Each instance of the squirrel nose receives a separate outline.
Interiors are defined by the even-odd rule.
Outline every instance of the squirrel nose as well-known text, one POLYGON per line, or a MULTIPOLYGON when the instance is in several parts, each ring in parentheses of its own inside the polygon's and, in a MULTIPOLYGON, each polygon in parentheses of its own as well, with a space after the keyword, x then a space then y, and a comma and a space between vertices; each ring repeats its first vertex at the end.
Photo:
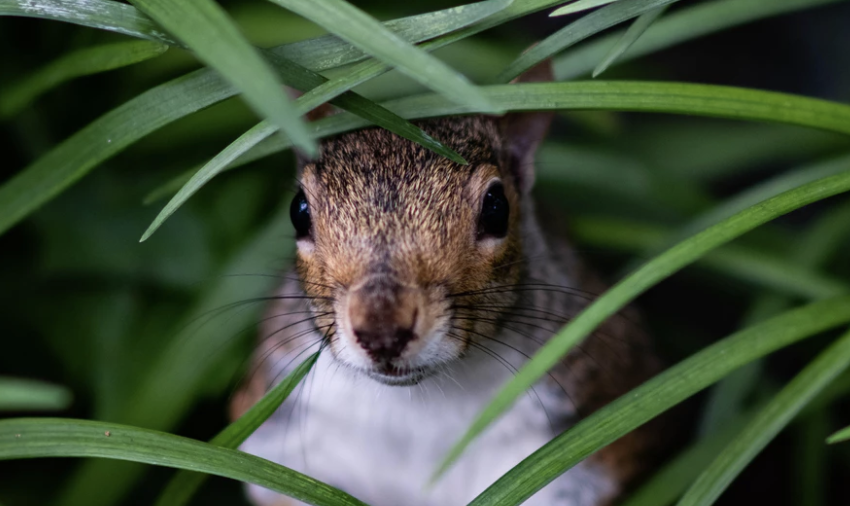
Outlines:
POLYGON ((375 362, 386 366, 393 360, 401 356, 408 344, 417 337, 414 330, 418 313, 419 297, 419 290, 404 287, 383 276, 371 278, 349 293, 348 312, 352 329, 357 342, 375 362))

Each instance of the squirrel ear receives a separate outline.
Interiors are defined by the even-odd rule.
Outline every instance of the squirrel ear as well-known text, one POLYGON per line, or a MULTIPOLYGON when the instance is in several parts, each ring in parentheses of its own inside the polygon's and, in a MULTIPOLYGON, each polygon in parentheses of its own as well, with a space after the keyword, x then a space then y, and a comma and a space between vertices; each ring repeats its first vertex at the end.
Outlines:
MULTIPOLYGON (((335 108, 329 103, 325 103, 304 114, 308 122, 313 122, 335 114, 335 108)), ((294 150, 296 154, 298 174, 300 174, 303 166, 311 162, 311 160, 298 150, 294 150)), ((287 87, 286 89, 288 94, 293 100, 304 94, 301 91, 287 87)))
MULTIPOLYGON (((511 172, 516 179, 519 188, 522 193, 529 193, 534 181, 534 153, 546 135, 554 115, 553 111, 536 111, 532 112, 509 113, 502 117, 499 124, 503 142, 511 172)), ((538 82, 549 82, 553 80, 553 75, 550 61, 546 60, 514 79, 511 83, 538 82)))

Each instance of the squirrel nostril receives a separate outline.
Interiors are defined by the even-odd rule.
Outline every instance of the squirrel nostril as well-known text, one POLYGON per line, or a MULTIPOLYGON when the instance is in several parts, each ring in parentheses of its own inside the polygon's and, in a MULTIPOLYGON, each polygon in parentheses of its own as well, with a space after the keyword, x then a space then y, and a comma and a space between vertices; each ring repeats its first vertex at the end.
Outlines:
POLYGON ((362 329, 354 329, 354 333, 358 342, 374 360, 385 362, 397 358, 402 354, 408 343, 414 339, 415 335, 412 328, 403 329, 399 328, 374 330, 361 328, 362 329))

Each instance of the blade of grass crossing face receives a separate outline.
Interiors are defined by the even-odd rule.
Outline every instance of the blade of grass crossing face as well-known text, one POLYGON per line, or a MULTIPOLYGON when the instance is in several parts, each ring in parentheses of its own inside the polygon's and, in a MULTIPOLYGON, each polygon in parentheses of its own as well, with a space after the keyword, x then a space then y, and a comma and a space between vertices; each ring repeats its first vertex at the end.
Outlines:
MULTIPOLYGON (((702 474, 679 502, 677 506, 707 506, 713 504, 733 480, 746 466, 790 421, 811 399, 850 365, 850 331, 848 331, 814 360, 779 393, 768 404, 740 433, 702 474)), ((845 308, 850 309, 850 304, 845 308)))
POLYGON ((396 35, 370 16, 343 0, 269 0, 306 18, 363 50, 374 57, 394 66, 400 71, 431 89, 443 94, 450 99, 461 104, 468 104, 482 111, 496 112, 496 110, 474 85, 461 75, 434 57, 415 47, 396 35))
POLYGON ((833 444, 842 442, 850 440, 850 425, 832 435, 827 439, 828 444, 833 444))
MULTIPOLYGON (((846 0, 772 0, 768 2, 761 0, 716 0, 688 6, 667 15, 653 24, 641 38, 637 40, 627 53, 620 56, 617 61, 622 62, 634 59, 671 46, 731 27, 737 26, 757 20, 795 11, 838 2, 846 0)), ((623 32, 603 36, 598 39, 576 48, 553 60, 553 70, 556 80, 571 80, 590 73, 609 52, 611 47, 622 37, 623 32)))
POLYGON ((497 77, 498 82, 507 82, 557 53, 601 31, 650 11, 673 3, 678 0, 634 0, 612 4, 584 16, 551 35, 532 47, 511 63, 497 77))
MULTIPOLYGON (((285 379, 264 395, 261 400, 235 422, 231 424, 211 440, 210 444, 226 448, 235 449, 240 445, 272 415, 310 371, 318 358, 319 353, 315 353, 298 365, 285 379)), ((207 475, 184 470, 177 473, 156 502, 156 506, 179 506, 187 503, 196 490, 202 485, 207 475)))
POLYGON ((592 77, 596 78, 627 51, 645 32, 658 18, 662 13, 666 10, 667 6, 662 6, 644 13, 634 20, 628 29, 612 48, 611 50, 593 71, 592 77))
POLYGON ((65 409, 71 404, 72 396, 71 392, 63 387, 38 381, 4 377, 0 377, 0 411, 26 411, 59 410, 65 409))
POLYGON ((166 44, 149 41, 127 41, 86 48, 69 53, 44 66, 31 75, 0 91, 0 118, 7 118, 18 113, 42 94, 69 80, 79 77, 119 68, 141 62, 159 56, 169 48, 166 44))
POLYGON ((267 118, 290 136, 296 146, 312 156, 317 153, 317 147, 310 137, 306 128, 287 98, 281 83, 270 66, 240 32, 221 7, 211 0, 133 0, 133 4, 150 16, 186 44, 202 60, 217 70, 242 93, 247 103, 259 114, 267 118))
POLYGON ((850 190, 850 173, 829 177, 804 185, 758 204, 680 243, 649 261, 598 298, 545 344, 496 395, 475 420, 461 440, 453 448, 437 472, 442 473, 458 458, 467 445, 507 409, 520 396, 548 371, 573 347, 602 323, 649 288, 718 247, 770 220, 813 202, 850 190))
POLYGON ((49 457, 96 457, 131 461, 203 472, 242 481, 250 482, 314 505, 335 506, 351 505, 364 506, 362 502, 330 486, 292 470, 252 455, 165 433, 123 425, 82 420, 45 418, 33 419, 0 420, 0 460, 49 457))
POLYGON ((131 6, 111 0, 0 0, 0 15, 28 17, 66 22, 114 32, 134 37, 173 44, 177 42, 147 16, 131 6))
POLYGON ((762 323, 737 332, 710 346, 658 375, 589 416, 542 447, 500 478, 472 502, 469 506, 512 506, 520 504, 547 484, 593 453, 722 378, 739 367, 797 341, 850 322, 850 296, 841 296, 800 307, 762 323))

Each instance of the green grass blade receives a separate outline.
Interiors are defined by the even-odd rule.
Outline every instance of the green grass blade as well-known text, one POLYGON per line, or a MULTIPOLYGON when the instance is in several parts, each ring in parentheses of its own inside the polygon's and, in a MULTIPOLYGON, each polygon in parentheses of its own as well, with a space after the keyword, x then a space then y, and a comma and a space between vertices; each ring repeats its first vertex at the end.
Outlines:
POLYGON ((68 53, 43 67, 31 75, 0 91, 0 119, 15 115, 44 93, 71 79, 135 64, 158 56, 168 50, 168 45, 159 42, 145 41, 126 41, 87 48, 68 53))
POLYGON ((602 6, 613 3, 620 0, 576 0, 553 11, 549 16, 552 17, 562 16, 577 13, 586 10, 602 6))
POLYGON ((378 59, 392 65, 400 71, 430 88, 461 104, 470 104, 474 107, 483 111, 495 112, 496 110, 480 92, 477 88, 464 77, 434 57, 412 45, 396 35, 370 16, 343 0, 269 0, 312 21, 378 59))
POLYGON ((0 411, 25 411, 48 410, 62 410, 70 406, 72 399, 72 393, 66 388, 38 381, 4 377, 0 377, 0 411))
MULTIPOLYGON (((662 49, 715 32, 761 19, 846 0, 772 0, 768 2, 761 0, 716 0, 685 7, 664 17, 651 26, 647 31, 630 49, 627 53, 620 56, 618 62, 631 60, 662 49)), ((605 36, 576 48, 553 60, 553 71, 557 80, 571 80, 590 73, 622 36, 624 32, 620 32, 605 36)))
POLYGON ((61 21, 119 33, 139 38, 173 44, 177 43, 174 38, 167 34, 147 16, 131 6, 111 0, 0 0, 0 16, 18 16, 61 21))
MULTIPOLYGON (((231 424, 212 439, 209 443, 217 446, 234 449, 244 442, 248 437, 262 425, 286 399, 312 368, 319 356, 318 352, 306 359, 282 381, 263 396, 263 398, 235 422, 231 424)), ((175 475, 157 501, 156 506, 179 506, 187 503, 196 490, 202 485, 207 475, 184 470, 175 475)))
POLYGON ((850 172, 815 181, 762 202, 678 244, 660 255, 655 257, 614 286, 584 310, 540 349, 496 395, 480 414, 459 442, 453 447, 438 471, 443 473, 460 455, 466 446, 551 368, 576 344, 606 320, 643 292, 684 267, 694 262, 712 250, 773 219, 810 203, 850 190, 850 172))
POLYGON ((827 439, 827 443, 833 444, 850 440, 850 425, 832 435, 827 439))
POLYGON ((678 506, 707 506, 713 504, 733 480, 746 466, 791 420, 810 400, 850 365, 850 331, 846 333, 824 351, 801 372, 778 394, 759 413, 723 451, 702 474, 679 502, 678 506))
POLYGON ((850 322, 850 297, 842 296, 813 303, 787 312, 760 324, 742 330, 712 345, 665 371, 589 416, 548 443, 500 478, 472 502, 469 506, 509 506, 518 505, 538 490, 594 452, 609 444, 675 405, 717 381, 739 367, 788 345, 821 332, 850 322))
MULTIPOLYGON (((789 294, 814 299, 827 297, 850 292, 850 285, 833 276, 825 275, 774 254, 737 245, 727 245, 705 255, 695 263, 723 275, 789 294)), ((640 255, 647 250, 655 250, 664 245, 668 245, 668 238, 676 233, 662 226, 614 218, 583 216, 571 221, 571 230, 575 239, 586 245, 597 248, 614 249, 640 255)))
POLYGON ((502 71, 496 79, 500 82, 508 82, 534 66, 563 50, 601 31, 650 11, 673 3, 678 0, 634 0, 626 2, 618 2, 607 6, 582 17, 546 38, 522 54, 502 71))
POLYGON ((350 505, 365 506, 362 502, 330 486, 292 470, 252 455, 170 434, 124 425, 83 420, 43 418, 35 419, 24 418, 0 420, 0 460, 49 457, 96 457, 131 461, 208 473, 255 484, 318 506, 337 506, 350 505))
POLYGON ((596 78, 627 51, 645 32, 667 8, 667 6, 662 6, 646 12, 642 14, 634 21, 623 35, 611 49, 611 50, 593 71, 592 77, 596 78))
POLYGON ((212 0, 132 0, 135 5, 180 39, 203 61, 218 71, 242 93, 246 102, 259 114, 267 118, 289 136, 296 146, 312 156, 317 153, 317 146, 311 138, 303 121, 299 118, 282 88, 282 84, 273 70, 241 33, 222 8, 212 0))

